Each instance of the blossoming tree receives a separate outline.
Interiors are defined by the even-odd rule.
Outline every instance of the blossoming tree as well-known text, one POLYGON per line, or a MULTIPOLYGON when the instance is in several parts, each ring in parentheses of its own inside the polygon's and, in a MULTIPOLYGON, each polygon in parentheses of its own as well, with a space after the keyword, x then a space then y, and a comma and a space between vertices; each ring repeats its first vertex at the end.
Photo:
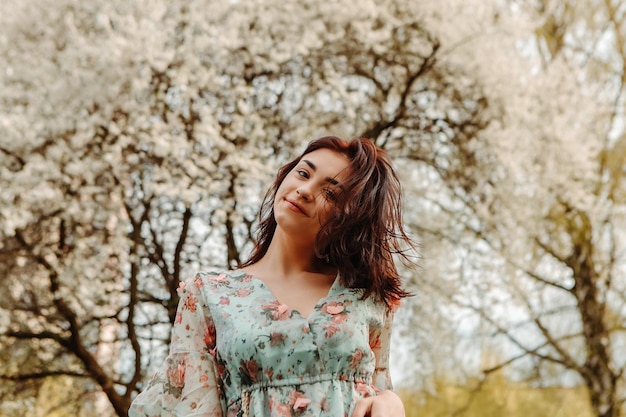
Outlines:
POLYGON ((75 412, 85 407, 80 399, 84 392, 93 392, 97 402, 121 417, 165 352, 178 298, 176 292, 179 281, 205 265, 235 265, 245 251, 262 193, 277 166, 315 136, 331 133, 346 136, 367 134, 385 144, 418 155, 417 128, 435 128, 439 118, 419 114, 419 107, 428 108, 434 100, 465 111, 463 118, 473 118, 480 110, 455 89, 445 71, 432 68, 439 45, 401 3, 369 4, 357 11, 348 3, 307 5, 267 1, 231 3, 205 1, 177 2, 55 2, 42 0, 2 5, 2 52, 7 64, 2 76, 1 156, 2 242, 2 344, 12 355, 2 367, 3 401, 19 415, 48 379, 62 376, 73 381, 75 412))
MULTIPOLYGON (((313 138, 325 134, 371 137, 392 154, 406 183, 407 221, 424 242, 424 276, 415 279, 420 332, 433 338, 442 321, 423 319, 438 313, 460 314, 469 311, 498 336, 491 339, 503 349, 504 362, 490 365, 491 369, 531 358, 522 369, 544 370, 550 362, 573 372, 586 385, 598 416, 616 417, 622 364, 612 351, 621 347, 623 284, 619 279, 623 241, 616 231, 623 223, 623 81, 622 18, 624 10, 608 1, 595 17, 613 28, 615 43, 582 65, 578 48, 605 32, 578 32, 575 19, 549 26, 561 14, 555 2, 529 11, 514 3, 392 0, 361 2, 308 2, 257 0, 243 2, 116 0, 110 1, 30 0, 0 3, 0 53, 5 62, 0 97, 0 273, 0 345, 10 358, 0 366, 2 402, 20 416, 51 378, 70 378, 76 412, 84 407, 83 394, 102 408, 97 414, 126 415, 128 404, 164 356, 177 303, 177 284, 201 267, 235 265, 248 251, 259 201, 276 168, 313 138), (583 35, 573 47, 557 30, 583 35), (617 70, 599 71, 608 56, 617 70), (437 303, 436 295, 445 295, 451 304, 437 303), (535 12, 545 24, 537 30, 535 12)), ((417 360, 436 353, 422 336, 417 360)))

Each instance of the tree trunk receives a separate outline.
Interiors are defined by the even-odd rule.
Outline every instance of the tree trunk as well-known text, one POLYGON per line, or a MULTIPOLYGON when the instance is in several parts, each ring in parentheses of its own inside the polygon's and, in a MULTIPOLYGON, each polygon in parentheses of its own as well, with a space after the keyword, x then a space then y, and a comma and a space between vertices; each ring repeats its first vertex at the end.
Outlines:
POLYGON ((595 416, 600 417, 621 417, 621 411, 616 400, 616 387, 618 377, 611 368, 610 357, 610 337, 604 321, 605 303, 600 296, 599 291, 600 278, 596 272, 593 257, 592 226, 585 213, 575 212, 569 223, 573 246, 570 256, 566 258, 566 263, 573 273, 574 283, 573 293, 577 300, 582 323, 582 329, 586 350, 586 359, 579 371, 589 391, 591 406, 595 416))

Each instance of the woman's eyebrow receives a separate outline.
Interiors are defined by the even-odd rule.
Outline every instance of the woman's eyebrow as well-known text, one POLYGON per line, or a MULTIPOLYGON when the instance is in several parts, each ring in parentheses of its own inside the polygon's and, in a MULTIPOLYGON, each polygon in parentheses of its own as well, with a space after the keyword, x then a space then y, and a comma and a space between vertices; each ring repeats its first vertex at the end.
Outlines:
POLYGON ((309 160, 303 159, 302 162, 304 162, 314 171, 318 170, 317 169, 316 165, 312 162, 309 160))
MULTIPOLYGON (((325 181, 340 188, 344 191, 344 188, 337 180, 333 178, 328 177, 324 179, 326 180, 325 181)), ((311 169, 315 172, 317 169, 316 165, 311 161, 310 160, 302 159, 302 162, 306 163, 311 169)))

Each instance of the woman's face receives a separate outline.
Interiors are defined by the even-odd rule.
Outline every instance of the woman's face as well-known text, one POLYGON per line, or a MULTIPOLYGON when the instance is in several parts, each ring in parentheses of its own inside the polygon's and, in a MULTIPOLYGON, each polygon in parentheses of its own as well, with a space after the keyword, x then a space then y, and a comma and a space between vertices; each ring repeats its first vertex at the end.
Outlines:
POLYGON ((278 227, 291 236, 300 240, 305 239, 313 244, 318 231, 323 223, 327 220, 330 210, 337 197, 342 191, 342 180, 348 172, 349 160, 345 155, 326 148, 322 148, 304 155, 299 162, 287 175, 277 191, 274 203, 274 214, 278 227))

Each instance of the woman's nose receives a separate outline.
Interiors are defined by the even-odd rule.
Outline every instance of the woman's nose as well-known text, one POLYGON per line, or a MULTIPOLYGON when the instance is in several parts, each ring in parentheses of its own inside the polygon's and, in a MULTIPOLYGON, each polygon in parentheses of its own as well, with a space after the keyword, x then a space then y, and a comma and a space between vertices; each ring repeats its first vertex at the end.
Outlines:
POLYGON ((304 199, 305 200, 311 200, 312 196, 312 192, 306 187, 302 186, 297 189, 296 190, 297 195, 304 199))

